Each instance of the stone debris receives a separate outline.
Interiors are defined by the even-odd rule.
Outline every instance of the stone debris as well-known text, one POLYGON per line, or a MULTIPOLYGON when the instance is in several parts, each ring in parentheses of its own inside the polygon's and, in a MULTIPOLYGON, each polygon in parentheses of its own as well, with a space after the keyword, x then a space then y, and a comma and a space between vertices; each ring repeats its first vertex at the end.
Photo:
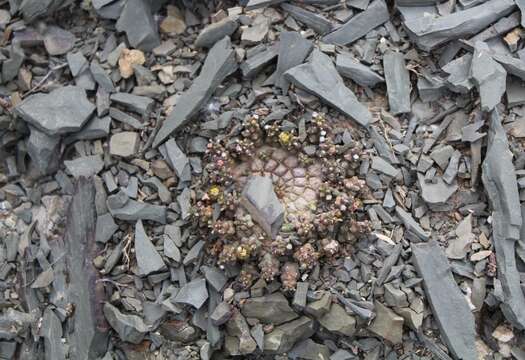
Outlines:
POLYGON ((289 305, 288 301, 281 293, 276 293, 271 295, 255 298, 251 298, 246 301, 241 308, 243 315, 249 318, 255 318, 264 323, 270 323, 278 325, 297 318, 298 316, 289 305))
POLYGON ((138 316, 134 315, 123 314, 115 307, 109 303, 105 303, 104 306, 104 315, 110 325, 118 334, 121 339, 134 344, 140 344, 149 330, 148 326, 144 323, 143 319, 138 316))
POLYGON ((384 55, 383 62, 388 93, 388 97, 390 108, 390 112, 394 115, 410 112, 411 110, 410 92, 411 90, 409 74, 405 64, 403 54, 396 52, 388 52, 384 55))
POLYGON ((179 303, 186 304, 190 305, 197 309, 201 308, 208 298, 208 292, 206 286, 206 281, 203 277, 202 279, 193 280, 180 289, 176 296, 174 300, 175 303, 179 303))
POLYGON ((111 155, 123 157, 129 157, 134 155, 138 151, 139 141, 139 134, 135 132, 122 132, 112 136, 110 142, 110 148, 109 150, 111 155))
POLYGON ((160 255, 146 233, 141 220, 138 220, 135 227, 135 241, 134 246, 138 269, 140 275, 146 276, 152 273, 164 270, 166 267, 160 255))
POLYGON ((348 54, 338 54, 336 64, 337 69, 341 75, 350 79, 354 81, 359 85, 369 87, 373 87, 379 83, 383 83, 385 79, 372 70, 367 66, 361 63, 350 55, 348 54))

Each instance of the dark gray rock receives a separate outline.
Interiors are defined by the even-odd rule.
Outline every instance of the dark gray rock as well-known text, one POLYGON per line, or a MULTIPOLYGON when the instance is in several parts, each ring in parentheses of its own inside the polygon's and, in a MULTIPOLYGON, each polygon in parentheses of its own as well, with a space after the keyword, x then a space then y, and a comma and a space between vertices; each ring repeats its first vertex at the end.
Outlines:
POLYGON ((450 269, 450 265, 443 251, 435 241, 427 243, 411 244, 414 264, 419 274, 423 279, 424 288, 435 319, 439 326, 441 335, 454 357, 466 360, 470 359, 474 360, 478 358, 475 343, 476 335, 474 318, 464 296, 457 285, 450 269))
POLYGON ((192 281, 183 286, 177 294, 173 302, 176 303, 187 304, 192 306, 197 309, 201 308, 208 298, 208 292, 206 286, 206 280, 203 278, 192 281))
POLYGON ((124 131, 116 134, 112 135, 109 143, 109 153, 114 156, 127 157, 136 156, 140 142, 140 138, 137 132, 124 131))
POLYGON ((504 297, 501 308, 508 321, 516 327, 521 329, 525 328, 525 297, 520 286, 520 275, 517 269, 515 250, 516 246, 516 241, 520 239, 520 230, 522 226, 522 221, 516 174, 514 167, 507 137, 497 110, 493 110, 491 114, 489 131, 487 152, 482 165, 482 181, 493 209, 492 218, 492 226, 493 242, 496 252, 498 279, 501 283, 504 297))
POLYGON ((405 226, 407 230, 412 232, 421 239, 425 241, 429 239, 430 235, 429 233, 425 232, 409 213, 399 206, 396 206, 395 210, 397 215, 401 220, 405 226))
POLYGON ((403 328, 404 319, 386 306, 378 302, 375 303, 376 316, 368 328, 369 330, 393 344, 402 344, 403 328))
POLYGON ((274 74, 275 80, 274 85, 282 89, 285 94, 288 91, 289 83, 283 75, 288 70, 303 63, 305 59, 311 51, 313 47, 312 42, 304 38, 297 32, 293 32, 285 31, 280 34, 280 42, 277 66, 276 70, 274 74))
POLYGON ((255 318, 264 323, 272 323, 278 325, 297 318, 298 316, 289 305, 287 299, 280 293, 275 293, 266 296, 247 299, 241 307, 241 311, 243 315, 249 318, 255 318))
POLYGON ((295 346, 288 354, 289 358, 293 359, 316 360, 328 360, 330 356, 330 352, 329 348, 325 345, 319 344, 310 339, 306 339, 295 346))
POLYGON ((162 203, 171 203, 171 193, 168 189, 159 179, 155 177, 151 177, 151 178, 141 180, 143 184, 155 189, 162 203))
POLYGON ((135 129, 139 129, 140 130, 144 128, 144 125, 140 120, 133 116, 129 114, 114 107, 110 107, 109 110, 109 114, 110 118, 117 121, 130 126, 131 127, 135 129))
POLYGON ((510 76, 507 82, 506 91, 507 103, 509 108, 525 104, 525 82, 510 76))
POLYGON ((52 91, 48 94, 35 94, 30 96, 16 106, 15 113, 25 121, 52 136, 78 131, 86 124, 96 107, 87 99, 85 91, 82 88, 74 86, 64 86, 52 91))
POLYGON ((217 42, 222 39, 226 36, 230 36, 236 31, 239 26, 238 20, 228 17, 217 22, 211 24, 202 29, 195 41, 194 44, 197 47, 201 47, 210 48, 217 42))
POLYGON ((241 64, 240 68, 244 78, 252 78, 254 77, 271 63, 273 62, 278 55, 280 46, 278 44, 274 44, 265 50, 258 53, 248 58, 241 64))
POLYGON ((145 51, 150 51, 160 45, 160 41, 156 23, 153 17, 150 1, 134 0, 128 0, 125 5, 117 22, 116 27, 117 30, 126 33, 128 41, 132 47, 145 51))
POLYGON ((191 180, 191 169, 188 157, 186 155, 178 146, 174 139, 169 139, 164 145, 166 155, 166 159, 175 172, 177 176, 183 182, 191 180))
POLYGON ((384 0, 374 0, 367 8, 366 10, 353 17, 340 27, 328 35, 324 36, 323 41, 327 43, 342 45, 348 45, 359 39, 370 32, 370 31, 386 22, 390 19, 390 16, 387 5, 384 0))
POLYGON ((93 140, 107 137, 110 134, 111 118, 107 116, 101 118, 96 116, 94 116, 81 130, 68 136, 65 140, 66 143, 71 143, 75 141, 82 140, 93 140))
POLYGON ((202 249, 204 248, 205 242, 201 240, 194 245, 192 247, 188 252, 185 257, 183 261, 183 265, 188 265, 194 263, 198 259, 201 254, 202 249))
POLYGON ((112 215, 107 213, 97 217, 96 226, 96 241, 102 243, 107 243, 111 239, 113 235, 118 229, 118 225, 114 221, 112 215))
POLYGON ((404 23, 405 28, 408 34, 418 47, 426 51, 432 50, 440 45, 456 39, 465 38, 476 34, 500 18, 509 14, 515 9, 515 3, 511 0, 490 0, 478 6, 462 11, 457 11, 451 14, 443 16, 420 16, 407 19, 404 23))
POLYGON ((342 78, 337 71, 331 59, 315 48, 309 62, 295 67, 289 70, 285 74, 285 78, 292 83, 319 97, 325 102, 347 115, 361 125, 366 126, 371 122, 371 115, 367 107, 361 104, 351 90, 346 87, 342 78))
POLYGON ((384 174, 394 178, 398 177, 400 173, 400 170, 394 167, 389 163, 382 158, 377 156, 373 156, 375 157, 372 157, 372 161, 371 168, 384 174))
POLYGON ((10 340, 15 339, 22 334, 28 330, 33 322, 37 321, 33 315, 24 312, 18 311, 10 307, 0 315, 0 339, 5 340, 10 340))
POLYGON ((336 67, 341 75, 354 81, 358 84, 362 86, 368 87, 372 87, 376 85, 385 81, 385 79, 376 73, 367 66, 362 64, 356 59, 349 54, 338 54, 336 61, 336 67))
POLYGON ((246 320, 238 310, 235 310, 226 325, 226 329, 229 336, 226 339, 225 349, 232 355, 247 355, 252 353, 256 350, 257 344, 251 335, 249 326, 246 320), (235 339, 227 339, 232 336, 235 339), (231 346, 226 346, 229 342, 231 346))
POLYGON ((57 26, 50 25, 46 27, 46 29, 43 35, 44 45, 48 54, 52 56, 63 55, 69 52, 73 48, 76 41, 75 35, 70 32, 63 29, 57 26))
POLYGON ((135 344, 141 343, 149 329, 149 327, 144 323, 143 319, 136 315, 130 315, 121 313, 117 308, 109 303, 105 303, 103 308, 105 317, 110 325, 118 334, 121 340, 135 344))
POLYGON ((298 6, 296 6, 286 3, 281 4, 282 9, 289 13, 294 19, 304 24, 309 27, 317 33, 323 35, 329 32, 334 28, 334 24, 323 16, 304 9, 298 6))
POLYGON ((342 336, 352 337, 356 330, 356 321, 354 317, 350 316, 342 306, 338 304, 333 304, 330 309, 329 312, 319 319, 321 326, 330 332, 342 336))
POLYGON ((501 102, 501 99, 506 89, 506 83, 507 73, 502 65, 493 60, 490 54, 490 50, 487 44, 482 42, 476 42, 474 53, 471 64, 471 76, 477 86, 481 101, 481 107, 483 111, 491 111, 495 106, 501 102))
POLYGON ((106 353, 108 334, 107 324, 104 319, 102 305, 105 300, 105 285, 98 281, 99 273, 93 264, 95 257, 99 255, 100 251, 95 240, 96 219, 95 188, 93 179, 80 178, 76 184, 74 194, 67 213, 66 231, 64 236, 66 247, 67 270, 69 282, 67 301, 74 305, 75 310, 71 318, 72 322, 71 331, 66 333, 69 347, 69 354, 72 359, 82 359, 95 358, 106 353))
POLYGON ((452 195, 457 191, 458 187, 457 182, 452 182, 451 184, 447 184, 442 177, 434 177, 432 181, 428 181, 422 173, 418 173, 418 183, 421 190, 421 195, 424 201, 429 204, 434 205, 445 204, 452 195))
POLYGON ((264 7, 281 3, 285 1, 286 0, 248 0, 246 5, 245 8, 247 10, 252 10, 264 7))
POLYGON ((402 53, 390 51, 384 54, 383 61, 386 82, 390 109, 390 112, 395 115, 403 113, 407 113, 411 111, 410 91, 411 92, 410 76, 402 53))
POLYGON ((43 332, 41 334, 44 339, 45 357, 46 360, 59 360, 66 359, 64 345, 62 342, 62 325, 60 320, 51 308, 48 306, 44 312, 42 320, 42 328, 43 332))
POLYGON ((153 142, 153 146, 156 147, 166 140, 169 135, 174 131, 191 120, 208 100, 225 78, 237 69, 237 65, 234 52, 229 37, 225 37, 214 45, 209 52, 200 74, 193 82, 192 86, 185 92, 179 98, 176 105, 170 114, 165 120, 153 142))
POLYGON ((207 281, 216 291, 221 292, 226 284, 227 280, 227 278, 224 273, 220 269, 212 267, 204 266, 200 269, 202 270, 207 281))
POLYGON ((40 174, 47 175, 55 172, 59 167, 59 162, 60 158, 59 154, 60 146, 60 137, 55 136, 51 136, 41 131, 34 127, 30 126, 30 135, 27 141, 27 151, 33 163, 40 174))
POLYGON ((443 71, 450 75, 445 79, 450 90, 455 92, 462 93, 468 93, 475 85, 470 72, 472 61, 472 54, 466 54, 450 62, 443 67, 443 71))
POLYGON ((68 6, 74 2, 71 0, 23 0, 20 4, 18 9, 22 14, 26 22, 29 23, 33 21, 38 18, 50 15, 58 10, 68 6))
POLYGON ((182 259, 182 257, 181 253, 179 249, 175 243, 169 236, 165 235, 164 238, 163 250, 165 256, 171 259, 176 263, 180 263, 182 259))
POLYGON ((104 161, 100 155, 91 155, 77 158, 73 160, 63 162, 69 172, 76 178, 85 177, 90 177, 99 173, 103 169, 104 165, 104 161))
POLYGON ((226 302, 221 302, 210 315, 211 320, 214 325, 219 326, 224 324, 229 320, 232 315, 232 309, 230 304, 226 302))
POLYGON ((18 43, 13 43, 9 49, 9 59, 4 61, 2 64, 2 80, 4 83, 10 81, 14 79, 18 76, 19 71, 25 59, 25 55, 23 50, 18 43))
POLYGON ((108 93, 112 93, 116 91, 113 81, 109 75, 106 71, 96 60, 91 62, 90 67, 91 74, 96 83, 101 87, 108 93))
POLYGON ((190 190, 187 186, 181 193, 181 194, 177 196, 177 202, 179 206, 182 220, 187 220, 191 215, 191 192, 190 190))
POLYGON ((264 339, 264 352, 270 354, 280 354, 288 351, 299 341, 309 338, 315 333, 314 321, 307 317, 305 316, 276 327, 273 331, 267 334, 264 339))
POLYGON ((144 96, 140 96, 132 94, 119 92, 120 93, 115 93, 110 96, 110 100, 124 107, 141 115, 146 116, 151 112, 155 101, 152 99, 144 96))
POLYGON ((137 260, 138 271, 141 276, 146 276, 152 273, 161 271, 166 269, 166 266, 158 252, 146 233, 141 220, 138 220, 135 227, 135 242, 134 246, 135 252, 135 256, 137 260))
POLYGON ((272 179, 268 177, 256 176, 252 176, 248 181, 242 193, 241 203, 248 211, 251 215, 254 221, 257 222, 270 237, 275 238, 280 230, 284 220, 284 207, 280 202, 275 193, 273 186, 272 179))
POLYGON ((119 208, 111 208, 109 209, 114 218, 127 221, 148 220, 154 221, 163 224, 166 222, 166 207, 164 206, 154 205, 140 202, 133 200, 129 200, 123 207, 119 208))

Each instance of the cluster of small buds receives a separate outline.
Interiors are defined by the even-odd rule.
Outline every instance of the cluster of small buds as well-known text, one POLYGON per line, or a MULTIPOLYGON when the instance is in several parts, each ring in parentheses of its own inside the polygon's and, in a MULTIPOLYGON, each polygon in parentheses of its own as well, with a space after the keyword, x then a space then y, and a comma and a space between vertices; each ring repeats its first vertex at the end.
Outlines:
POLYGON ((270 246, 270 250, 273 255, 278 256, 282 256, 292 249, 292 245, 289 241, 288 238, 286 238, 280 235, 279 235, 271 242, 270 246))
POLYGON ((261 277, 268 282, 272 281, 279 274, 279 270, 280 262, 276 257, 270 253, 266 253, 262 258, 258 265, 261 273, 261 277))
POLYGON ((297 263, 293 262, 287 262, 282 266, 280 279, 282 286, 285 291, 290 291, 296 289, 297 281, 300 275, 299 267, 297 263))
POLYGON ((314 224, 318 233, 324 233, 332 231, 335 225, 343 220, 343 213, 338 209, 332 209, 322 213, 317 216, 314 220, 314 224))
POLYGON ((318 262, 319 258, 319 254, 310 243, 306 243, 294 252, 294 257, 298 262, 302 270, 309 270, 313 268, 318 262))
POLYGON ((235 235, 236 231, 235 226, 233 221, 229 220, 218 220, 213 224, 212 233, 223 237, 230 237, 234 235, 235 235))
POLYGON ((324 255, 329 257, 333 257, 337 254, 339 253, 340 248, 340 244, 334 239, 333 239, 326 238, 321 241, 322 249, 324 255))
POLYGON ((244 289, 248 289, 253 283, 257 276, 257 272, 255 268, 251 265, 249 264, 244 264, 237 279, 238 284, 244 289))

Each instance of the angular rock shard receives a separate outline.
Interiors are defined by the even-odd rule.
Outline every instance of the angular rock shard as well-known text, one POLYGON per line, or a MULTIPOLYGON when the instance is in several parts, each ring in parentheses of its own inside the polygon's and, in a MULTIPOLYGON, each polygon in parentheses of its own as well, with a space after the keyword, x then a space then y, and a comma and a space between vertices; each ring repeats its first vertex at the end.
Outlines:
POLYGON ((225 37, 214 45, 210 51, 207 57, 200 74, 194 81, 191 87, 181 95, 171 113, 165 120, 153 142, 154 147, 160 145, 174 131, 189 121, 209 99, 216 89, 228 75, 232 74, 237 68, 237 64, 234 51, 229 37, 225 37))
POLYGON ((275 238, 280 230, 284 220, 284 207, 276 196, 271 178, 259 176, 254 176, 249 179, 243 191, 241 203, 248 211, 252 217, 263 229, 270 237, 275 238))
POLYGON ((67 333, 70 349, 70 356, 74 359, 83 359, 94 358, 105 355, 108 338, 108 326, 103 316, 102 305, 105 299, 105 292, 103 283, 96 281, 100 278, 98 271, 93 264, 94 258, 99 255, 99 250, 95 240, 95 187, 92 179, 81 178, 77 182, 72 200, 69 208, 65 234, 67 267, 69 280, 68 301, 76 307, 73 316, 73 331, 67 333))
POLYGON ((379 83, 383 82, 386 80, 376 73, 367 66, 360 63, 359 61, 348 54, 340 54, 337 56, 336 65, 337 69, 341 75, 350 79, 354 81, 358 84, 362 86, 372 87, 379 83))
POLYGON ((121 313, 117 308, 109 303, 105 303, 103 309, 105 317, 110 325, 117 333, 122 340, 128 342, 135 344, 140 344, 149 330, 149 327, 144 323, 143 319, 136 315, 129 315, 121 313))
POLYGON ((289 83, 282 75, 288 70, 303 63, 303 62, 310 52, 313 46, 312 42, 304 38, 297 32, 290 32, 286 31, 281 33, 280 38, 280 44, 276 71, 274 72, 275 80, 275 85, 283 90, 285 94, 288 90, 289 83))
POLYGON ((315 333, 314 321, 306 316, 300 318, 276 327, 273 331, 266 335, 264 339, 264 348, 266 353, 273 354, 280 354, 289 351, 297 342, 311 337, 315 333))
POLYGON ((206 286, 206 279, 202 278, 190 282, 180 289, 174 300, 175 303, 181 303, 190 305, 197 309, 201 308, 208 298, 208 292, 206 286))
POLYGON ((513 0, 490 0, 478 6, 466 10, 454 12, 452 14, 439 17, 433 16, 420 16, 407 19, 404 24, 408 34, 418 47, 426 51, 430 51, 442 44, 452 40, 468 37, 476 34, 498 19, 511 13, 515 8, 515 4, 513 0))
POLYGON ((245 303, 241 307, 241 311, 243 315, 249 318, 255 318, 264 323, 280 324, 297 318, 298 316, 289 305, 288 300, 280 293, 276 293, 261 297, 247 299, 245 303))
POLYGON ((517 180, 507 137, 497 110, 493 110, 491 114, 487 152, 482 165, 482 181, 493 209, 493 242, 496 252, 498 278, 502 285, 504 300, 500 306, 507 320, 514 326, 521 329, 525 329, 525 297, 520 285, 520 274, 517 269, 515 247, 516 249, 516 241, 520 239, 520 232, 522 221, 517 180))
POLYGON ((285 74, 285 78, 294 84, 319 97, 325 102, 334 107, 354 120, 362 126, 368 126, 371 120, 371 115, 367 107, 359 103, 355 95, 350 89, 346 87, 342 78, 337 71, 331 59, 315 48, 309 62, 295 67, 289 70, 285 74))
POLYGON ((450 269, 450 265, 443 251, 435 241, 427 243, 412 244, 413 262, 419 274, 423 279, 425 291, 435 319, 439 326, 441 335, 454 357, 465 360, 473 360, 478 359, 475 346, 476 334, 474 318, 464 296, 455 281, 450 269))
POLYGON ((141 220, 138 220, 135 227, 135 254, 137 261, 138 270, 140 275, 146 276, 152 273, 166 269, 166 266, 160 255, 146 233, 141 220))
POLYGON ((159 33, 158 35, 157 26, 152 13, 150 1, 136 0, 128 0, 125 5, 119 18, 116 24, 117 31, 118 30, 126 33, 129 42, 132 47, 140 49, 144 51, 151 51, 160 44, 159 33))
POLYGON ((471 69, 471 75, 478 88, 481 99, 481 107, 483 111, 491 111, 495 106, 501 102, 501 99, 506 90, 506 83, 507 73, 502 65, 501 65, 492 58, 490 54, 490 50, 487 44, 483 42, 476 42, 475 47, 474 54, 472 58, 471 69))
POLYGON ((347 45, 361 38, 375 28, 389 20, 390 16, 387 5, 384 0, 374 0, 368 7, 366 10, 353 17, 342 26, 324 37, 323 41, 327 43, 342 45, 347 45))
POLYGON ((410 77, 408 70, 406 66, 403 53, 390 51, 384 55, 383 62, 388 94, 388 99, 391 113, 395 115, 410 112, 411 110, 410 94, 411 90, 410 77))
POLYGON ((334 25, 331 21, 320 15, 306 10, 298 6, 296 6, 286 3, 285 3, 280 6, 291 15, 295 19, 303 23, 319 34, 323 35, 329 32, 333 29, 334 25))
POLYGON ((87 99, 85 91, 82 88, 74 86, 65 86, 52 91, 48 94, 38 94, 32 95, 19 104, 15 109, 16 114, 20 116, 23 120, 52 136, 78 131, 87 122, 94 111, 96 107, 87 99))
POLYGON ((239 26, 238 20, 229 17, 219 21, 211 24, 205 27, 199 34, 197 38, 193 44, 197 47, 202 47, 211 48, 216 42, 220 40, 226 36, 230 36, 236 31, 239 26))

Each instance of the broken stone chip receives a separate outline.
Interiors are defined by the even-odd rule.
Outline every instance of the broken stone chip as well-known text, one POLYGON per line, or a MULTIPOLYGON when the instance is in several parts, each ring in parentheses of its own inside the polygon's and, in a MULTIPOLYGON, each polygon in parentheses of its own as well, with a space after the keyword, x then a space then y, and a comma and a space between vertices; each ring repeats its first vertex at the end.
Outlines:
POLYGON ((119 18, 116 24, 116 28, 118 31, 125 32, 129 42, 132 47, 145 51, 151 51, 160 44, 160 40, 155 19, 154 20, 151 8, 151 4, 149 1, 135 0, 128 0, 125 5, 119 18))
POLYGON ((136 344, 141 343, 149 329, 149 327, 144 323, 143 319, 136 315, 130 315, 121 313, 117 308, 109 303, 105 303, 103 308, 105 317, 110 325, 118 334, 120 338, 124 341, 136 344))
POLYGON ((52 136, 79 131, 91 116, 96 107, 88 100, 84 89, 76 86, 64 86, 52 91, 48 94, 33 94, 16 106, 15 111, 23 120, 52 136))
POLYGON ((242 196, 241 203, 248 211, 252 217, 263 229, 270 237, 275 238, 280 230, 284 220, 284 207, 278 199, 273 187, 272 179, 268 177, 256 176, 252 176, 247 182, 243 191, 242 196))
POLYGON ((384 54, 383 61, 385 76, 387 87, 388 97, 390 108, 390 112, 395 115, 403 113, 407 113, 411 111, 411 105, 410 96, 411 88, 409 72, 406 66, 403 53, 390 51, 384 54))
POLYGON ((297 318, 298 316, 289 305, 288 300, 280 293, 275 293, 273 294, 261 297, 247 299, 241 307, 241 311, 245 317, 258 319, 264 323, 272 323, 277 325, 297 318))
POLYGON ((146 233, 141 220, 138 220, 135 227, 135 254, 137 261, 138 270, 140 275, 146 276, 152 273, 161 271, 166 269, 166 266, 158 252, 146 233))
POLYGON ((180 289, 173 301, 177 303, 187 304, 192 306, 197 309, 200 309, 204 304, 208 298, 209 295, 206 286, 206 280, 203 278, 192 281, 188 283, 180 289))
POLYGON ((350 79, 354 81, 358 84, 362 86, 372 87, 376 85, 385 81, 385 79, 376 73, 367 66, 361 63, 350 55, 348 54, 338 54, 336 61, 336 66, 341 75, 350 79))

